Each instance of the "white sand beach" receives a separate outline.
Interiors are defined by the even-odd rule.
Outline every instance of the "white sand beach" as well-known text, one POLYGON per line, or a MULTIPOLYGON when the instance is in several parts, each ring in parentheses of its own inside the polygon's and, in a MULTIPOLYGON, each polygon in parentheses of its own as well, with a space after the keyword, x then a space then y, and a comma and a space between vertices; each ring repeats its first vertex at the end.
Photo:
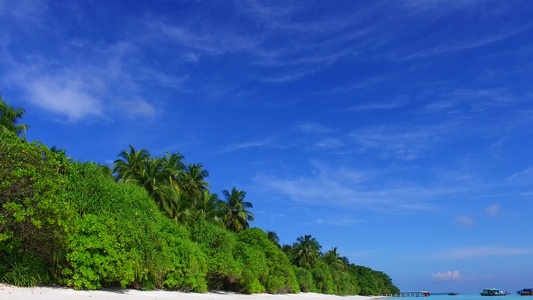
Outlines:
POLYGON ((348 296, 344 296, 326 295, 313 293, 283 294, 274 295, 270 294, 259 294, 247 295, 224 292, 214 292, 202 294, 200 293, 187 293, 171 291, 142 291, 129 289, 109 290, 87 291, 78 291, 71 289, 56 287, 39 287, 23 288, 0 284, 0 299, 18 300, 19 299, 32 299, 51 300, 74 299, 79 300, 83 299, 98 300, 162 300, 169 299, 192 300, 227 300, 232 299, 243 300, 247 299, 254 300, 311 300, 315 299, 338 300, 364 300, 381 299, 386 297, 348 296))

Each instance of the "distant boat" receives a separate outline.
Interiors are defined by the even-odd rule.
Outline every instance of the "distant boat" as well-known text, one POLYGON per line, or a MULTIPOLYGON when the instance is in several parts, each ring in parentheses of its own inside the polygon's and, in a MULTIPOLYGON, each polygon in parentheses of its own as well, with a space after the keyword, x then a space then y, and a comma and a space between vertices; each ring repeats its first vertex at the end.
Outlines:
POLYGON ((490 288, 492 289, 485 289, 479 294, 482 296, 505 296, 511 294, 508 292, 503 292, 502 290, 494 288, 490 288))
POLYGON ((527 288, 529 289, 524 289, 517 291, 517 293, 523 296, 533 296, 533 289, 531 288, 527 288))
POLYGON ((430 292, 428 291, 422 291, 421 290, 420 295, 426 297, 430 296, 430 292))
POLYGON ((457 293, 451 292, 453 293, 449 293, 448 295, 453 295, 451 296, 455 295, 459 295, 459 293, 457 293))

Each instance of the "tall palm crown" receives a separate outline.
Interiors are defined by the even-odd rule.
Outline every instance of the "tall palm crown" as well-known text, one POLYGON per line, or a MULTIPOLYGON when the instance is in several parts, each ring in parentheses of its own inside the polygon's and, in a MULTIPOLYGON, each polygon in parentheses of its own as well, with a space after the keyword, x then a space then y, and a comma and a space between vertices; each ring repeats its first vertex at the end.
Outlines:
POLYGON ((243 229, 249 228, 249 221, 252 222, 254 221, 254 214, 246 209, 253 208, 252 203, 244 201, 246 195, 246 191, 238 190, 234 186, 230 193, 227 189, 221 192, 226 197, 226 202, 224 203, 225 219, 224 221, 226 228, 238 232, 243 229))
POLYGON ((177 181, 178 177, 178 175, 184 171, 185 169, 185 165, 183 162, 184 156, 179 153, 178 152, 174 153, 165 152, 166 156, 164 157, 163 158, 164 168, 164 172, 167 174, 172 176, 172 179, 177 181))
POLYGON ((165 152, 166 156, 163 157, 162 160, 163 167, 162 172, 165 177, 167 177, 165 180, 168 185, 173 189, 178 192, 180 192, 180 188, 178 182, 178 178, 183 171, 185 170, 185 166, 183 162, 184 156, 177 152, 173 153, 165 152))
POLYGON ((297 243, 294 243, 292 249, 295 262, 297 266, 309 269, 314 267, 320 255, 321 246, 316 239, 311 237, 311 235, 305 235, 297 238, 297 243))
POLYGON ((276 232, 272 231, 267 231, 267 236, 270 241, 274 244, 280 248, 281 248, 281 245, 279 244, 280 240, 279 237, 276 232))
POLYGON ((324 259, 327 265, 328 265, 332 268, 339 270, 340 270, 344 269, 345 265, 344 260, 342 259, 337 251, 338 249, 339 248, 335 247, 331 250, 330 250, 324 254, 324 259))
POLYGON ((146 163, 148 162, 150 155, 147 150, 143 149, 136 151, 132 145, 129 145, 131 151, 124 150, 119 153, 119 159, 114 161, 114 167, 113 171, 116 175, 116 180, 123 183, 130 182, 139 183, 142 179, 142 174, 146 167, 146 163))
POLYGON ((0 96, 0 135, 4 133, 11 132, 15 132, 17 135, 23 132, 26 132, 29 127, 28 125, 18 124, 18 123, 22 118, 26 111, 20 108, 15 109, 4 102, 0 96))
POLYGON ((161 185, 166 184, 168 185, 168 182, 164 173, 164 160, 158 157, 147 159, 144 165, 144 169, 141 171, 139 180, 141 185, 155 198, 162 198, 163 190, 161 189, 161 185))
POLYGON ((191 204, 194 205, 194 198, 210 186, 210 184, 203 180, 209 176, 208 171, 203 169, 203 164, 189 164, 185 166, 183 172, 178 173, 177 180, 179 185, 182 190, 191 200, 191 204))
POLYGON ((197 219, 203 218, 214 223, 221 223, 222 219, 223 209, 224 205, 224 201, 220 200, 215 192, 211 194, 209 190, 205 189, 196 199, 194 207, 195 214, 197 219))

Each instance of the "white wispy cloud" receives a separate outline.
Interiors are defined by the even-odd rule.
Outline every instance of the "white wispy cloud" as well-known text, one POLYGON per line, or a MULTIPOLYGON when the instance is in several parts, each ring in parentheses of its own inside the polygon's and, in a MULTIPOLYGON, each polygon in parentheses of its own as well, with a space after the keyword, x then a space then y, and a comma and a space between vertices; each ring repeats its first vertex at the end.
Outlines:
POLYGON ((186 48, 189 53, 195 53, 190 51, 198 51, 202 54, 207 55, 218 55, 242 51, 251 52, 260 51, 259 46, 261 39, 261 35, 247 35, 242 32, 237 32, 231 28, 220 28, 216 31, 212 31, 208 23, 203 26, 189 26, 178 24, 173 24, 172 22, 159 19, 147 19, 144 23, 149 32, 146 33, 152 36, 147 38, 151 41, 159 39, 160 42, 165 42, 176 43, 186 48))
POLYGON ((399 185, 388 182, 382 178, 378 181, 376 172, 368 171, 359 171, 340 166, 313 162, 314 169, 309 172, 310 176, 299 176, 295 178, 285 178, 264 174, 259 174, 254 178, 255 182, 268 192, 273 192, 288 196, 293 201, 310 205, 323 205, 327 203, 336 207, 358 210, 382 212, 382 213, 430 210, 436 209, 434 201, 440 197, 462 191, 458 188, 434 185, 424 186, 411 182, 403 182, 399 185))
POLYGON ((92 46, 81 41, 84 50, 88 52, 84 58, 84 62, 79 61, 74 54, 72 59, 66 58, 62 61, 49 61, 45 54, 33 56, 30 63, 24 63, 16 59, 11 55, 6 56, 5 67, 11 71, 0 78, 3 82, 20 88, 25 97, 26 101, 48 112, 66 119, 71 122, 97 118, 111 120, 117 118, 154 117, 156 112, 155 108, 150 102, 140 97, 140 82, 156 82, 164 86, 178 86, 180 81, 172 76, 167 76, 161 72, 138 65, 134 58, 129 58, 129 64, 124 63, 124 57, 134 51, 132 45, 126 42, 121 42, 116 44, 92 46), (135 69, 139 72, 130 72, 135 69))
POLYGON ((121 113, 131 117, 146 117, 150 118, 155 117, 156 111, 153 105, 142 99, 136 99, 130 100, 123 100, 117 102, 117 107, 121 113))
POLYGON ((468 101, 468 105, 473 108, 484 108, 496 106, 500 107, 505 106, 524 100, 524 96, 516 95, 512 94, 509 90, 504 88, 482 89, 466 89, 458 89, 450 93, 449 98, 454 99, 459 102, 468 101))
POLYGON ((348 108, 344 110, 348 112, 351 111, 358 111, 379 110, 388 110, 403 107, 409 103, 406 99, 401 99, 403 100, 398 100, 390 102, 382 102, 366 103, 349 107, 350 108, 348 108))
POLYGON ((0 3, 0 16, 9 15, 18 19, 33 23, 40 19, 40 18, 47 10, 47 5, 46 1, 36 0, 5 1, 3 0, 0 3))
POLYGON ((268 138, 270 139, 257 140, 238 143, 231 144, 227 145, 222 149, 217 152, 218 153, 227 153, 250 148, 260 147, 271 144, 272 143, 272 139, 268 138))
POLYGON ((455 219, 455 223, 456 223, 462 226, 467 227, 475 225, 475 224, 474 220, 470 217, 466 216, 459 216, 455 219))
POLYGON ((501 212, 501 206, 499 204, 496 204, 489 206, 486 210, 487 215, 492 216, 496 216, 500 214, 501 212))
POLYGON ((526 169, 522 170, 511 175, 506 179, 507 182, 514 185, 530 185, 533 180, 533 167, 527 167, 526 169))
POLYGON ((452 260, 474 258, 479 257, 502 256, 529 256, 533 255, 533 248, 516 248, 508 247, 486 246, 479 247, 472 247, 466 248, 454 249, 435 254, 438 257, 444 259, 448 259, 452 260))
POLYGON ((473 0, 458 1, 438 0, 424 1, 407 0, 395 2, 395 7, 403 11, 405 17, 417 18, 421 24, 431 25, 447 18, 457 18, 468 15, 470 21, 468 34, 458 31, 461 22, 449 22, 441 27, 437 36, 430 35, 406 46, 399 50, 390 52, 395 59, 415 59, 426 58, 437 55, 453 53, 489 45, 517 35, 531 28, 532 24, 509 25, 505 23, 493 28, 478 27, 477 23, 484 24, 488 19, 502 17, 509 13, 508 6, 503 3, 495 3, 484 0, 477 1, 473 0), (473 18, 472 11, 480 11, 473 18), (452 35, 444 34, 451 32, 456 32, 452 35))
POLYGON ((254 1, 236 1, 235 6, 235 17, 241 22, 253 24, 254 30, 247 30, 240 26, 233 26, 233 22, 218 23, 207 14, 202 18, 191 18, 186 21, 157 18, 148 18, 142 21, 145 31, 139 40, 146 43, 166 45, 185 52, 189 55, 193 52, 195 60, 203 56, 215 56, 237 54, 249 57, 248 68, 260 68, 262 72, 255 72, 255 79, 265 82, 282 83, 296 81, 320 71, 345 58, 352 57, 365 45, 380 40, 369 38, 376 29, 367 22, 362 22, 360 16, 372 13, 373 9, 368 7, 364 9, 344 12, 333 17, 326 15, 310 20, 297 17, 312 7, 320 4, 319 2, 309 6, 302 6, 296 3, 285 3, 281 5, 274 3, 261 3, 254 1))
POLYGON ((446 44, 442 44, 436 47, 421 50, 407 55, 400 59, 414 59, 427 57, 446 53, 462 51, 473 48, 480 47, 504 40, 520 33, 531 28, 533 26, 529 23, 528 25, 510 29, 505 30, 497 33, 493 33, 490 35, 482 36, 475 39, 471 39, 460 41, 451 41, 446 44))
POLYGON ((350 216, 334 216, 336 217, 326 218, 318 218, 311 222, 306 223, 306 225, 326 225, 343 227, 344 226, 348 226, 359 223, 363 222, 362 220, 354 218, 350 216))
POLYGON ((313 146, 318 149, 336 149, 341 147, 345 145, 343 141, 337 138, 325 138, 327 139, 323 139, 315 143, 313 146))
POLYGON ((432 275, 433 278, 437 280, 444 281, 452 281, 450 280, 456 281, 463 280, 464 278, 460 273, 459 271, 449 271, 445 272, 440 272, 433 274, 432 275))
POLYGON ((365 152, 370 150, 375 151, 379 151, 383 157, 390 157, 406 161, 413 160, 426 155, 435 146, 451 138, 454 132, 456 132, 458 124, 455 122, 448 122, 436 125, 416 126, 381 126, 365 128, 353 131, 349 134, 351 138, 360 151, 365 152))
POLYGON ((29 95, 29 101, 45 110, 66 116, 71 121, 77 121, 81 119, 92 115, 99 116, 103 116, 103 103, 97 96, 91 93, 91 89, 88 85, 86 81, 79 79, 73 79, 69 76, 65 77, 61 76, 59 77, 44 77, 32 79, 26 82, 25 86, 29 95))
POLYGON ((311 74, 315 73, 316 69, 310 68, 309 69, 301 70, 295 72, 293 71, 289 71, 287 72, 270 75, 262 79, 263 81, 273 83, 286 83, 295 81, 304 77, 310 74, 311 74))
POLYGON ((429 113, 443 114, 443 112, 467 115, 471 117, 476 114, 490 109, 510 107, 524 101, 528 101, 529 97, 520 94, 503 87, 498 88, 480 88, 476 89, 470 88, 458 88, 451 90, 442 89, 439 91, 431 93, 431 100, 417 109, 416 112, 424 114, 429 113))
POLYGON ((309 134, 326 134, 331 132, 334 131, 334 130, 321 124, 313 122, 301 122, 294 126, 295 129, 304 133, 309 134))

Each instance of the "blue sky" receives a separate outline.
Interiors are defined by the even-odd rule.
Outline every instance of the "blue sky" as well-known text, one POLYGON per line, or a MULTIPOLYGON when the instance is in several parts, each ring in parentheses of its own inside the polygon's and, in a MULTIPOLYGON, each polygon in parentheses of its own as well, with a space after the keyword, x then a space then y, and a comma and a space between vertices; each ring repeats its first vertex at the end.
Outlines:
POLYGON ((312 234, 326 251, 334 247, 352 262, 386 272, 403 291, 421 290, 472 293, 494 286, 513 291, 533 285, 532 197, 533 193, 533 86, 533 4, 529 1, 436 0, 356 1, 80 1, 0 0, 0 93, 9 104, 26 109, 24 123, 31 126, 26 138, 66 149, 73 159, 110 164, 130 144, 160 156, 164 151, 181 152, 189 163, 202 163, 209 172, 213 193, 234 187, 247 191, 247 199, 254 204, 255 226, 277 232, 283 243, 293 243, 299 235, 312 234))

